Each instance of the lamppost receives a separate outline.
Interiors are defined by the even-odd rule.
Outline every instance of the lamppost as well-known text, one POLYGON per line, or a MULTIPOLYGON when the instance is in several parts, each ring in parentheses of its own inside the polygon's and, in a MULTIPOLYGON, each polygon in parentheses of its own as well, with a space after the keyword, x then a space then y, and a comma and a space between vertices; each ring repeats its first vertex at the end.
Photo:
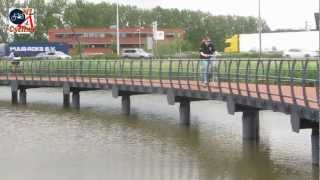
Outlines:
POLYGON ((141 43, 142 45, 141 38, 141 27, 140 27, 137 29, 138 33, 138 38, 139 44, 139 48, 141 48, 141 43))
POLYGON ((260 0, 258 2, 258 7, 259 5, 258 10, 258 23, 259 39, 259 58, 261 58, 262 52, 262 36, 261 38, 262 34, 261 36, 262 31, 262 27, 261 16, 261 4, 260 0))
POLYGON ((82 58, 82 52, 80 39, 79 35, 76 34, 76 32, 72 26, 71 25, 72 36, 78 44, 78 50, 80 61, 82 58))
POLYGON ((119 57, 120 53, 120 45, 119 30, 119 0, 117 0, 116 9, 116 19, 117 23, 116 21, 117 27, 117 54, 119 57))

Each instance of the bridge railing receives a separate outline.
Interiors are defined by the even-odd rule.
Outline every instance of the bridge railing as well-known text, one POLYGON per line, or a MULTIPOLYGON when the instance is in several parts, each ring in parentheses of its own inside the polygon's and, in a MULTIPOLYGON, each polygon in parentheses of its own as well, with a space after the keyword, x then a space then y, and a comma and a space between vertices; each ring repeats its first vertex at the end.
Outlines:
POLYGON ((157 59, 152 60, 134 59, 126 60, 35 60, 21 61, 18 66, 13 63, 8 61, 0 61, 0 80, 46 81, 75 82, 83 83, 120 84, 168 88, 184 89, 194 91, 204 91, 246 96, 302 106, 308 107, 314 109, 319 110, 319 71, 320 73, 319 61, 315 59, 218 59, 209 62, 213 65, 209 69, 208 74, 212 82, 206 85, 201 83, 201 78, 204 74, 202 61, 193 59, 180 60, 176 59, 165 60, 157 59))

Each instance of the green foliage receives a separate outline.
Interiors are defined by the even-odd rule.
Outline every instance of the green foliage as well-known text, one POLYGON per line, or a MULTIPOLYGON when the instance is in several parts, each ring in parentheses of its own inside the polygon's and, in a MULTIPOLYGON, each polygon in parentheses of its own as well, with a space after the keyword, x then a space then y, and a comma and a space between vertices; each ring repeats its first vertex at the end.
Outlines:
POLYGON ((82 54, 82 49, 85 48, 85 45, 84 45, 80 43, 79 43, 75 45, 76 53, 78 55, 82 54))
MULTIPOLYGON (((120 27, 138 27, 143 26, 150 27, 153 21, 157 21, 159 28, 183 28, 186 32, 184 43, 174 42, 173 51, 177 52, 177 48, 190 51, 197 51, 199 47, 202 37, 207 35, 212 38, 218 51, 222 51, 225 47, 225 39, 233 34, 244 33, 253 33, 257 32, 257 18, 253 17, 233 16, 213 16, 212 14, 198 11, 171 9, 165 9, 158 7, 150 10, 137 8, 136 6, 121 5, 119 8, 120 16, 120 27)), ((65 0, 29 0, 28 6, 35 9, 37 28, 35 33, 31 36, 16 36, 15 41, 42 41, 47 39, 47 31, 49 28, 64 27, 108 27, 116 25, 116 4, 112 4, 104 2, 98 3, 93 3, 82 0, 77 0, 73 2, 65 0)), ((14 5, 15 0, 0 0, 0 26, 4 25, 4 20, 7 15, 8 9, 14 5)), ((0 41, 7 41, 6 28, 0 29, 0 41)), ((263 24, 263 31, 267 32, 269 29, 265 22, 263 24)), ((169 47, 168 49, 163 51, 169 51, 169 47)))
POLYGON ((112 54, 117 54, 117 44, 115 40, 113 40, 110 46, 111 51, 112 49, 112 54))
MULTIPOLYGON (((211 14, 198 11, 171 9, 164 9, 160 7, 157 7, 151 10, 141 9, 134 6, 125 6, 123 5, 119 7, 120 17, 120 27, 128 27, 151 26, 152 22, 157 20, 159 28, 181 28, 186 30, 186 36, 185 38, 187 42, 182 49, 197 51, 202 37, 206 35, 210 36, 214 40, 214 44, 219 51, 221 51, 226 47, 224 42, 226 38, 234 34, 243 33, 253 33, 257 32, 257 18, 253 17, 231 16, 214 16, 211 14)), ((109 27, 116 24, 116 5, 103 2, 97 4, 85 2, 84 0, 78 0, 74 3, 68 4, 64 16, 64 21, 69 25, 73 27, 109 27)), ((270 30, 264 21, 263 24, 263 31, 266 32, 270 30)))
MULTIPOLYGON (((247 52, 243 53, 226 53, 222 55, 222 57, 226 57, 243 58, 257 58, 259 57, 259 53, 255 52, 247 52)), ((282 56, 282 52, 271 52, 269 53, 262 53, 261 56, 263 58, 281 58, 282 56)))

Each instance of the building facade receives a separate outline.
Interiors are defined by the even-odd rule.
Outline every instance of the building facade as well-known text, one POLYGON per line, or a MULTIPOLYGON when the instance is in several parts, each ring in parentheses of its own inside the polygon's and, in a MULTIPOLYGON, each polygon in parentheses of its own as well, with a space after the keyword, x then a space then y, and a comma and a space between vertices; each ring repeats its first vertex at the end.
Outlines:
MULTIPOLYGON (((82 54, 90 56, 91 55, 100 55, 104 54, 113 53, 116 47, 116 28, 62 28, 60 29, 48 29, 48 36, 49 42, 60 42, 66 43, 70 46, 69 54, 74 54, 78 53, 80 48, 82 54)), ((152 41, 153 33, 152 28, 148 27, 142 27, 140 28, 125 28, 119 29, 120 38, 120 49, 125 48, 145 48, 150 45, 150 41, 152 41)), ((178 38, 184 38, 186 32, 182 29, 176 28, 169 29, 157 29, 164 32, 164 38, 160 43, 169 43, 178 38)))

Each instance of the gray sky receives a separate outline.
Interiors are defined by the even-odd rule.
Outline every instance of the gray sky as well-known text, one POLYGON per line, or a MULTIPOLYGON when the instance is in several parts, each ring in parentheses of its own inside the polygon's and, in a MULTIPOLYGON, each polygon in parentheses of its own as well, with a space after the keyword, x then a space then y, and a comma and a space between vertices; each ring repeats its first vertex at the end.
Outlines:
MULTIPOLYGON (((305 28, 306 20, 311 28, 315 28, 314 12, 318 12, 319 6, 319 0, 261 0, 261 12, 262 18, 266 20, 268 25, 273 29, 282 28, 305 28)), ((258 16, 258 0, 119 0, 119 4, 126 4, 135 5, 142 8, 152 8, 158 6, 165 8, 173 8, 184 9, 199 10, 212 13, 214 15, 233 15, 254 16, 258 16)), ((118 0, 86 0, 92 2, 105 2, 114 3, 118 0)))

